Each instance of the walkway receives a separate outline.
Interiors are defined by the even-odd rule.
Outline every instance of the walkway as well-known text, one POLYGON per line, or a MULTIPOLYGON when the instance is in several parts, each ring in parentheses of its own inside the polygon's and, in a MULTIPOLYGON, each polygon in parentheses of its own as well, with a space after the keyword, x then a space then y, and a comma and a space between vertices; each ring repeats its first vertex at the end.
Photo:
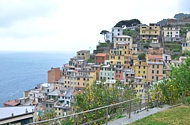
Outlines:
POLYGON ((139 119, 141 119, 153 114, 157 113, 158 112, 163 111, 169 108, 171 106, 167 105, 164 105, 163 108, 158 108, 160 107, 156 108, 158 107, 154 108, 148 110, 150 111, 147 111, 145 110, 139 113, 135 113, 133 112, 132 111, 131 116, 130 120, 127 114, 127 117, 122 118, 112 121, 108 122, 108 125, 124 125, 132 123, 138 120, 139 119))

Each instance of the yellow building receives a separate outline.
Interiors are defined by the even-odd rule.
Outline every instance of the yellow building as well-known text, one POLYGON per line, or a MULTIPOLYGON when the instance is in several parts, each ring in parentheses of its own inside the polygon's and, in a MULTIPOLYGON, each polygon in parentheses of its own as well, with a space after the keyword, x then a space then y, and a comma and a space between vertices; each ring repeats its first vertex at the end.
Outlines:
POLYGON ((132 52, 133 51, 129 50, 129 46, 127 42, 118 42, 116 43, 116 47, 115 49, 111 49, 110 52, 109 58, 111 65, 120 64, 124 65, 126 67, 124 68, 128 68, 132 67, 129 65, 131 65, 130 63, 132 56, 132 52))
POLYGON ((135 77, 134 84, 133 82, 130 86, 132 87, 130 88, 133 88, 135 92, 137 97, 142 97, 143 91, 144 91, 145 83, 143 82, 144 80, 144 78, 140 77, 135 77))
POLYGON ((128 45, 130 50, 131 49, 132 49, 133 40, 131 36, 123 35, 119 36, 114 36, 113 38, 114 44, 114 48, 116 48, 116 44, 119 42, 126 42, 128 45))
POLYGON ((78 51, 77 54, 77 58, 81 59, 85 59, 86 60, 90 59, 90 50, 80 50, 82 51, 78 51))
POLYGON ((186 42, 184 43, 182 43, 182 53, 187 52, 185 51, 190 51, 190 31, 188 31, 186 35, 186 42))
POLYGON ((135 76, 138 77, 143 77, 144 78, 143 81, 144 82, 148 81, 147 80, 148 70, 148 66, 146 61, 136 60, 134 62, 134 66, 135 76))
POLYGON ((148 26, 140 26, 140 36, 141 40, 145 41, 149 40, 153 43, 159 43, 160 32, 161 30, 160 29, 160 25, 156 24, 151 24, 148 26))
POLYGON ((64 86, 64 87, 69 88, 77 87, 80 88, 85 88, 87 84, 92 85, 96 80, 96 71, 94 70, 90 67, 85 67, 82 69, 78 69, 76 68, 75 70, 71 69, 67 70, 67 71, 61 79, 63 80, 60 80, 64 82, 62 82, 64 86))

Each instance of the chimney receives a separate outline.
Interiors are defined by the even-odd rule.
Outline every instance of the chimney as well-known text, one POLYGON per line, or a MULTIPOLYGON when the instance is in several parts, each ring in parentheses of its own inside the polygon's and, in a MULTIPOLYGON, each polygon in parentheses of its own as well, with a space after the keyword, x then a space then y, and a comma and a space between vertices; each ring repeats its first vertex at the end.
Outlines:
POLYGON ((12 113, 12 116, 14 116, 14 113, 12 113))

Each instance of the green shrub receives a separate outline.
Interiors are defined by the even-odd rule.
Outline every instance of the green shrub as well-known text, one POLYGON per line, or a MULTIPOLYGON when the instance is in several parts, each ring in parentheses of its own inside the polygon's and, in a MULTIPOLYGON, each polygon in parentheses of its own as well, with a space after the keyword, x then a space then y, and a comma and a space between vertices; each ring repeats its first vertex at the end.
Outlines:
POLYGON ((190 96, 188 96, 185 100, 185 101, 189 106, 190 104, 190 96))

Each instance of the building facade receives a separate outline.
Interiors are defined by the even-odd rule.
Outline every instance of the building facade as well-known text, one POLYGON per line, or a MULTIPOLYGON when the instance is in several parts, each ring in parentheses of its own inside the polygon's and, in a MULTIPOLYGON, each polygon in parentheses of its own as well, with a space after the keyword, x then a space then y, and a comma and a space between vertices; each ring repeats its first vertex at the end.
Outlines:
POLYGON ((160 29, 160 25, 158 24, 149 24, 149 26, 140 26, 140 38, 142 41, 146 41, 150 40, 151 43, 159 43, 160 38, 160 34, 161 30, 160 29))
POLYGON ((95 55, 95 63, 101 65, 99 64, 104 64, 104 61, 108 59, 109 59, 109 55, 106 53, 99 53, 95 55))
POLYGON ((61 78, 61 72, 60 68, 50 68, 52 69, 48 71, 48 83, 53 83, 61 78))
POLYGON ((162 30, 162 41, 165 42, 180 42, 182 40, 180 36, 180 27, 163 27, 162 30))
POLYGON ((77 52, 77 57, 78 59, 82 59, 86 60, 90 59, 90 50, 82 50, 77 52))

